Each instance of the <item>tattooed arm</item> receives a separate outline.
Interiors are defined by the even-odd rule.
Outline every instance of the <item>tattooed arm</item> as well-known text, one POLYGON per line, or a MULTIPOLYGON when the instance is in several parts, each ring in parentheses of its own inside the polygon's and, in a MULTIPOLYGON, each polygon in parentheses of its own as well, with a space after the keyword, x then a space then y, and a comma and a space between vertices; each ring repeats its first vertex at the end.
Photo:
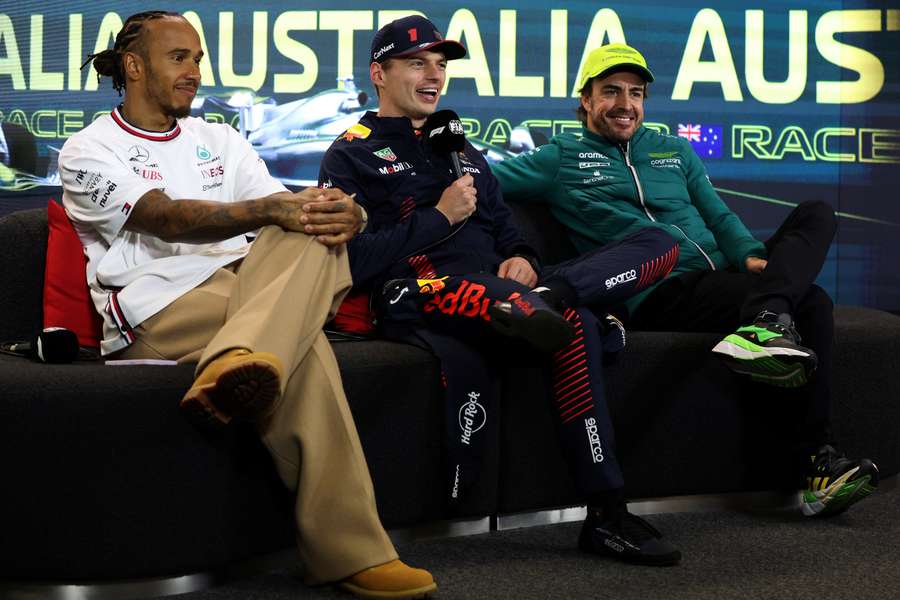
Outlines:
POLYGON ((334 246, 348 241, 359 229, 361 222, 361 211, 352 198, 335 188, 329 189, 308 188, 298 192, 281 192, 257 199, 229 203, 199 200, 173 200, 158 190, 152 190, 143 195, 133 208, 123 228, 138 233, 153 235, 167 242, 203 243, 222 240, 269 225, 276 225, 288 230, 316 235, 318 240, 326 246, 334 246))

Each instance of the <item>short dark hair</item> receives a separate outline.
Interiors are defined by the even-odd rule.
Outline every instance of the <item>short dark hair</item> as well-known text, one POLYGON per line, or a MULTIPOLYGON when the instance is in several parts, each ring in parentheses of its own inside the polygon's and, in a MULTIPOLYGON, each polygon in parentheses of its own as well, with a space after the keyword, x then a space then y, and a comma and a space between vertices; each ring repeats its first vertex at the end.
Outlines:
MULTIPOLYGON (((388 58, 382 61, 378 61, 381 66, 382 70, 388 70, 396 59, 394 58, 388 58)), ((379 86, 372 84, 375 88, 377 98, 381 98, 381 89, 379 86)))
POLYGON ((125 52, 134 51, 146 59, 147 51, 144 35, 144 24, 149 21, 167 17, 183 17, 180 13, 167 11, 155 10, 138 13, 128 17, 116 37, 113 48, 89 55, 81 68, 92 62, 97 73, 98 81, 104 76, 111 77, 113 87, 121 95, 126 86, 123 62, 123 56, 125 52))
MULTIPOLYGON (((588 80, 579 92, 581 98, 590 97, 593 87, 593 83, 599 76, 595 76, 588 80)), ((587 124, 587 114, 580 101, 579 102, 575 110, 576 116, 583 126, 587 124)), ((649 84, 645 81, 643 86, 644 98, 648 97, 649 84)))

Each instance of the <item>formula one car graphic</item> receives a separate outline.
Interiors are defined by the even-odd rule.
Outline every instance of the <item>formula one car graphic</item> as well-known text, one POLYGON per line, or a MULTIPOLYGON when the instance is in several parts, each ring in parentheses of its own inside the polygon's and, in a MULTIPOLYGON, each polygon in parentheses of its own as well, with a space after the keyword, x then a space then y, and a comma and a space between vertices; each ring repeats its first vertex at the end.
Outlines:
MULTIPOLYGON (((197 96, 192 103, 191 115, 232 125, 244 135, 267 165, 271 174, 287 185, 296 187, 316 184, 321 160, 334 139, 360 120, 367 110, 377 111, 377 106, 367 106, 369 95, 357 88, 352 77, 338 79, 338 87, 279 105, 274 98, 259 96, 250 90, 237 90, 225 94, 197 96)), ((46 156, 41 156, 35 136, 24 126, 2 121, 0 129, 0 191, 22 191, 41 186, 61 186, 58 168, 59 147, 46 145, 46 156)), ((469 140, 492 164, 531 148, 535 145, 527 128, 514 128, 508 147, 493 145, 477 139, 469 140)))
POLYGON ((23 191, 41 186, 59 186, 58 161, 59 149, 49 146, 47 156, 40 156, 36 138, 25 126, 9 122, 0 122, 0 191, 7 192, 23 191))
MULTIPOLYGON (((244 134, 267 165, 270 173, 288 186, 312 186, 317 183, 319 167, 324 154, 335 138, 359 121, 367 110, 377 111, 377 106, 367 107, 369 97, 367 93, 358 89, 351 77, 338 80, 338 87, 279 105, 272 98, 262 99, 247 91, 234 92, 226 98, 209 96, 195 99, 192 114, 209 118, 213 115, 220 115, 244 134)), ((470 138, 471 143, 484 154, 489 162, 497 162, 514 154, 505 149, 470 138)))

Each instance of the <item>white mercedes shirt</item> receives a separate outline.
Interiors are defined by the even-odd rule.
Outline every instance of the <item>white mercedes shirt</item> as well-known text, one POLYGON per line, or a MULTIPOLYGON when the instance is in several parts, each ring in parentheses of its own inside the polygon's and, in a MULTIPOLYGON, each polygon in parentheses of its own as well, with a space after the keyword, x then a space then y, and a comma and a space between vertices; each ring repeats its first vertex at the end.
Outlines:
POLYGON ((59 160, 64 206, 82 242, 88 261, 86 277, 94 304, 104 321, 102 355, 120 350, 134 341, 132 329, 211 276, 217 269, 245 256, 251 246, 244 234, 214 244, 169 243, 155 237, 122 229, 137 201, 150 190, 159 189, 172 199, 193 199, 227 202, 258 198, 286 190, 284 186, 270 175, 265 165, 247 141, 228 124, 211 124, 197 117, 180 118, 169 132, 144 131, 126 122, 118 108, 69 138, 63 147, 59 160))

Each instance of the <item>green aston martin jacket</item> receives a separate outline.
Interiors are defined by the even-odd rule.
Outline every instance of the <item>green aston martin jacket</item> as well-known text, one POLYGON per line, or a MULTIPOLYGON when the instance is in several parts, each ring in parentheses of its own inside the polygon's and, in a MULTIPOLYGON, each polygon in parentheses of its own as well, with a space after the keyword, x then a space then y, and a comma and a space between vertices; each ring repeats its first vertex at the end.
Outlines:
MULTIPOLYGON (((649 226, 663 228, 680 242, 680 258, 671 276, 703 269, 745 268, 745 259, 750 256, 766 258, 766 249, 717 195, 700 160, 687 140, 641 127, 627 144, 617 144, 587 130, 579 134, 565 133, 553 137, 548 144, 491 166, 508 201, 537 201, 549 203, 554 216, 567 227, 574 245, 581 253, 621 238, 638 229, 649 226)), ((628 300, 626 306, 631 314, 653 287, 628 300)))

